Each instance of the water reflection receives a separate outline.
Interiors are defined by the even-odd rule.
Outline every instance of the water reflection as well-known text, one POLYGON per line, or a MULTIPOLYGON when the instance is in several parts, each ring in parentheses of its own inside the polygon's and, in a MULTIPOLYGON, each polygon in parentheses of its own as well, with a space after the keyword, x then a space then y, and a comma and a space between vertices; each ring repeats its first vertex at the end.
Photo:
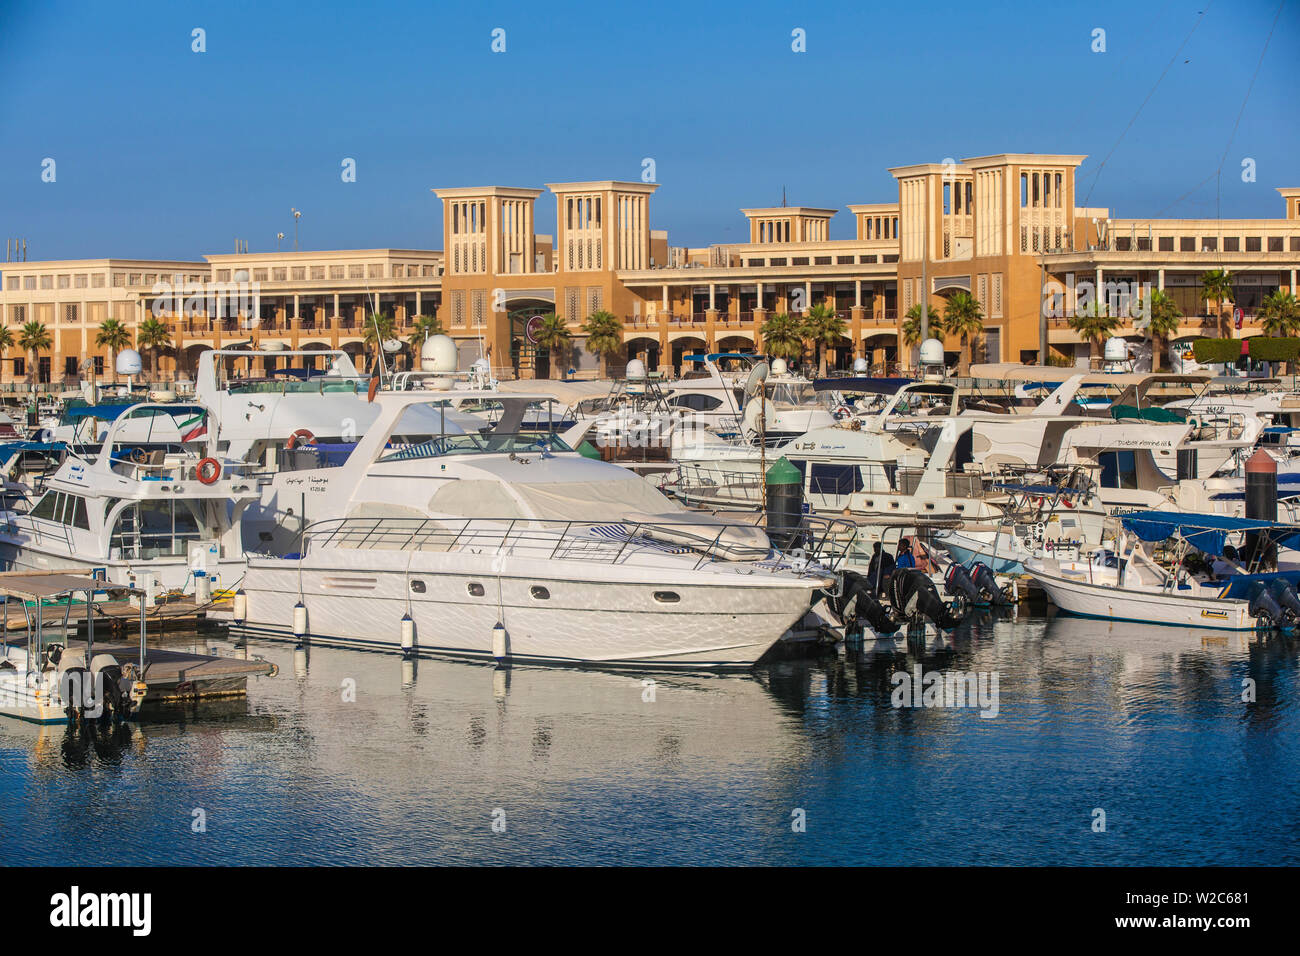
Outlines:
MULTIPOLYGON (((748 676, 660 675, 470 664, 284 644, 211 645, 215 650, 262 654, 280 667, 280 676, 251 681, 248 699, 155 710, 141 724, 100 734, 0 723, 0 816, 7 832, 92 837, 126 824, 137 834, 122 863, 700 862, 960 863, 1295 862, 1300 851, 1296 641, 1060 618, 1049 620, 985 613, 949 637, 923 636, 846 647, 818 659, 782 661, 748 676), (894 706, 904 679, 960 674, 998 675, 996 717, 969 706, 894 706), (1113 828, 1102 841, 1091 832, 1089 812, 1104 805, 1113 828), (191 832, 193 809, 204 808, 208 830, 191 832), (806 832, 789 827, 796 807, 806 813, 806 832), (496 810, 509 822, 505 834, 490 828, 496 810)), ((0 862, 23 862, 12 841, 4 841, 0 862)), ((56 839, 43 862, 66 862, 56 839)))

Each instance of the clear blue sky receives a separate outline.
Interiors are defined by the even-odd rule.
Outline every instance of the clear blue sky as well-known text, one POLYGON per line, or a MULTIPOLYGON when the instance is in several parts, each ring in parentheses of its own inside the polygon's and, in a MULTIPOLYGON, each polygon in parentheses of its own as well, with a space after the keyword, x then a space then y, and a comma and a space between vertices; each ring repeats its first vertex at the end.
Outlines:
MULTIPOLYGON (((1013 151, 1084 153, 1078 197, 1122 215, 1215 216, 1215 168, 1228 147, 1222 175, 1222 217, 1278 216, 1277 186, 1299 186, 1300 1, 1287 0, 1230 149, 1228 141, 1278 5, 1273 0, 1038 3, 793 4, 788 2, 527 4, 194 2, 0 2, 0 234, 28 237, 30 258, 195 256, 232 250, 234 237, 246 238, 252 251, 274 249, 277 230, 293 236, 290 206, 301 208, 302 248, 441 247, 441 213, 430 187, 640 178, 642 158, 653 157, 661 187, 652 203, 652 224, 682 246, 742 240, 746 231, 739 207, 790 203, 840 208, 831 235, 853 235, 845 204, 896 200, 890 166, 1013 151), (506 53, 491 53, 491 30, 506 29, 506 53), (1241 158, 1255 159, 1257 182, 1241 182, 1241 158), (1124 131, 1172 57, 1174 62, 1130 129, 1124 131), (343 158, 356 159, 357 182, 340 181, 343 158), (207 52, 191 52, 191 29, 205 29, 207 52), (1106 29, 1106 53, 1091 52, 1093 28, 1106 29), (790 51, 794 28, 806 30, 807 53, 790 51), (56 183, 40 181, 44 158, 56 160, 56 183), (1207 13, 1177 57, 1201 10, 1207 13)), ((539 201, 538 231, 553 229, 554 201, 539 201)))

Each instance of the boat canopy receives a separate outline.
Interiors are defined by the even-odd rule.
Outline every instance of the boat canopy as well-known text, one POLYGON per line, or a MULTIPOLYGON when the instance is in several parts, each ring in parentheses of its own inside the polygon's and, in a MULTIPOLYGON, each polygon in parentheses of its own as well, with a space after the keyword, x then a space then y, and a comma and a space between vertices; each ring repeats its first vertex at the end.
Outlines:
POLYGON ((114 421, 124 412, 136 403, 126 403, 124 404, 106 404, 73 406, 66 409, 64 415, 67 419, 74 420, 85 418, 93 418, 105 421, 114 421))
POLYGON ((6 466, 14 457, 28 452, 43 453, 61 452, 67 447, 61 442, 48 442, 18 441, 0 444, 0 467, 6 466))
POLYGON ((1202 552, 1219 555, 1223 554, 1227 534, 1256 531, 1267 532, 1270 539, 1283 547, 1300 548, 1300 526, 1271 521, 1241 518, 1218 514, 1203 514, 1161 511, 1148 511, 1121 516, 1124 528, 1146 542, 1162 541, 1177 535, 1202 552))
POLYGON ((1185 420, 1183 416, 1172 410, 1159 406, 1142 408, 1132 405, 1111 405, 1110 410, 1112 418, 1117 421, 1136 420, 1157 423, 1173 423, 1182 424, 1185 420))
POLYGON ((899 377, 844 377, 818 379, 813 383, 814 391, 837 391, 841 392, 891 395, 896 393, 903 387, 914 382, 914 379, 899 377))

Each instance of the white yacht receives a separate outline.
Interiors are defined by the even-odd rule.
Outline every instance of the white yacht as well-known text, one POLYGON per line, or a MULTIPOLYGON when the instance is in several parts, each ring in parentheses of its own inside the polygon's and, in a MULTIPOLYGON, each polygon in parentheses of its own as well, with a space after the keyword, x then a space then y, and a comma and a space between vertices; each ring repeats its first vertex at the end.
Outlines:
POLYGON ((127 409, 110 427, 97 453, 69 452, 47 483, 45 492, 25 514, 8 512, 0 529, 0 568, 7 570, 101 572, 109 583, 147 588, 186 588, 199 570, 217 587, 237 584, 244 564, 237 520, 241 509, 258 498, 257 480, 247 474, 244 463, 220 457, 216 447, 217 427, 210 410, 198 404, 140 404, 127 409))
POLYGON ((517 430, 534 396, 502 397, 503 416, 482 434, 458 425, 448 413, 449 391, 436 400, 412 393, 379 394, 379 416, 339 466, 296 473, 311 492, 312 519, 290 547, 273 554, 250 554, 239 615, 250 632, 362 647, 488 659, 646 667, 728 668, 752 666, 808 609, 815 593, 835 580, 821 565, 776 551, 762 529, 682 510, 629 470, 575 453, 555 437, 517 430))

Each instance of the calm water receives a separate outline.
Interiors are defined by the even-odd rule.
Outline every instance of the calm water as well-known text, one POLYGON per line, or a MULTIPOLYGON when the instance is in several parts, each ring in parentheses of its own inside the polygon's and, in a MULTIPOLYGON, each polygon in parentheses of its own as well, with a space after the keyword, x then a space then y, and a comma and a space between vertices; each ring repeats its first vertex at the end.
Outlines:
POLYGON ((1300 723, 1297 642, 1193 637, 1177 630, 1025 618, 976 624, 945 647, 881 649, 775 665, 751 677, 658 677, 651 702, 639 676, 543 668, 512 669, 422 660, 413 668, 395 656, 254 642, 249 649, 280 664, 280 675, 251 683, 247 700, 185 710, 150 720, 115 738, 87 740, 0 719, 0 863, 85 863, 88 848, 111 848, 112 862, 148 864, 383 864, 387 863, 1294 864, 1300 861, 1300 723), (925 670, 997 672, 1000 710, 990 719, 971 709, 891 707, 892 674, 919 665, 925 670), (1106 812, 1106 832, 1093 832, 1094 808, 1106 812), (1245 678, 1254 680, 1255 703, 1241 701, 1245 678), (194 809, 204 811, 207 832, 193 832, 194 809), (791 830, 794 810, 803 809, 804 833, 791 830), (496 810, 504 811, 505 833, 492 830, 496 810))

